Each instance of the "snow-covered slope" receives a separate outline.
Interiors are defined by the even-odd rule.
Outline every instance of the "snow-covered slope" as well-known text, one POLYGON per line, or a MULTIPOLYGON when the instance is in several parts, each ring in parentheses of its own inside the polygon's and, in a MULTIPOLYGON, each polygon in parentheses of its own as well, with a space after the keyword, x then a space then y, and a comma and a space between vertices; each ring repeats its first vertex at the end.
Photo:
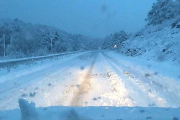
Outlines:
POLYGON ((125 54, 129 56, 140 56, 148 60, 152 60, 159 61, 159 62, 166 61, 180 64, 180 27, 179 25, 180 23, 178 18, 174 19, 169 21, 167 21, 162 24, 154 26, 147 26, 142 30, 123 43, 122 47, 120 51, 125 54))

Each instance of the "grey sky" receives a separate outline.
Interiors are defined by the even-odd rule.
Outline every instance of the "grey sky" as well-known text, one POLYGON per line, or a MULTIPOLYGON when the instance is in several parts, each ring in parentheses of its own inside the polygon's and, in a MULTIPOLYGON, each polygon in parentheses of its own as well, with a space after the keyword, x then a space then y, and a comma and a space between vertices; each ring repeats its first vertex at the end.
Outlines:
POLYGON ((121 30, 124 30, 128 32, 135 32, 142 28, 146 24, 144 20, 146 17, 147 13, 150 9, 152 5, 156 0, 0 0, 0 17, 10 18, 15 19, 13 18, 18 18, 26 22, 37 23, 53 26, 62 30, 73 33, 78 33, 90 36, 99 37, 104 37, 112 33, 117 32, 121 30))

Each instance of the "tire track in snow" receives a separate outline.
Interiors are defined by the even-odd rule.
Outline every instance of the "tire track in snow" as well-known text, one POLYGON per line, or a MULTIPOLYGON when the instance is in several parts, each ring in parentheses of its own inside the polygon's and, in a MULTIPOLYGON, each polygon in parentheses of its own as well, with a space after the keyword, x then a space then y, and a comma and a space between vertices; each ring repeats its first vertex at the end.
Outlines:
MULTIPOLYGON (((57 68, 57 65, 56 65, 52 67, 48 70, 42 71, 42 73, 37 75, 28 77, 28 80, 25 81, 18 84, 14 85, 11 87, 0 92, 0 94, 2 94, 6 92, 10 92, 8 91, 15 89, 19 90, 20 89, 22 89, 23 85, 24 85, 31 82, 31 81, 35 81, 34 80, 39 78, 42 77, 48 76, 48 74, 46 73, 54 71, 55 68, 57 68), (17 89, 18 87, 19 89, 17 89)), ((63 71, 67 70, 79 62, 74 62, 74 63, 68 66, 61 68, 62 72, 63 71)), ((22 78, 27 78, 27 76, 23 76, 22 78)), ((2 98, 0 98, 0 100, 4 99, 4 97, 2 98)))
MULTIPOLYGON (((64 64, 63 67, 58 67, 59 65, 58 63, 55 68, 55 66, 52 67, 52 68, 54 72, 50 74, 45 70, 45 77, 41 78, 43 79, 37 77, 33 82, 32 84, 27 83, 23 85, 19 86, 19 88, 14 90, 13 92, 11 91, 8 92, 12 92, 1 99, 0 100, 1 104, 0 105, 0 110, 7 109, 18 108, 17 100, 21 97, 23 93, 27 94, 27 97, 25 97, 27 100, 35 102, 37 106, 49 106, 48 103, 48 101, 50 105, 53 105, 56 100, 59 96, 53 96, 54 95, 53 92, 51 97, 50 95, 49 97, 49 93, 52 93, 50 92, 62 82, 61 87, 62 87, 67 84, 64 84, 63 81, 59 81, 59 82, 56 80, 58 76, 56 75, 59 75, 64 74, 64 76, 66 76, 65 73, 66 74, 74 71, 70 71, 71 69, 76 68, 76 67, 82 60, 87 61, 93 53, 91 52, 90 52, 83 54, 79 55, 73 59, 68 60, 69 65, 64 64), (29 93, 35 91, 37 93, 35 97, 29 97, 29 93), (51 82, 53 81, 57 83, 53 83, 53 86, 48 86, 48 83, 51 82), (47 92, 47 97, 44 97, 44 92, 47 92), (36 86, 38 89, 39 90, 35 90, 36 86), (49 79, 52 80, 52 81, 47 80, 49 79), (19 90, 23 90, 23 92, 21 91, 19 90), (48 89, 45 88, 47 87, 48 89), (26 85, 28 84, 28 86, 26 85), (43 92, 42 90, 43 88, 43 92), (37 99, 38 97, 38 101, 37 99), (44 84, 41 84, 42 83, 44 84), (9 106, 11 107, 8 107, 9 106)), ((67 96, 62 98, 66 101, 67 96)), ((56 91, 52 91, 57 93, 59 92, 57 89, 56 91)), ((70 101, 70 99, 68 104, 69 106, 70 101)), ((65 91, 68 89, 64 89, 65 91)), ((65 62, 61 63, 62 64, 65 62)), ((61 104, 56 104, 59 105, 61 104)), ((78 68, 80 68, 79 66, 78 68)))
MULTIPOLYGON (((11 88, 4 92, 8 92, 8 94, 6 93, 3 97, 2 94, 4 93, 0 93, 1 96, 0 101, 2 104, 0 106, 0 110, 3 109, 11 109, 11 107, 9 108, 6 107, 9 105, 8 102, 11 104, 13 103, 17 103, 17 102, 19 98, 20 96, 21 98, 22 93, 20 91, 21 89, 25 89, 26 90, 31 87, 32 87, 32 91, 34 91, 34 85, 36 85, 40 83, 38 82, 43 82, 41 78, 41 76, 46 77, 51 76, 53 71, 53 74, 57 72, 61 72, 60 71, 62 72, 60 73, 68 71, 69 69, 74 67, 77 63, 78 64, 80 59, 88 57, 90 55, 87 53, 79 55, 78 56, 74 58, 77 60, 73 60, 69 65, 66 65, 62 67, 58 67, 58 66, 63 64, 65 62, 61 63, 63 62, 56 64, 58 65, 53 65, 50 69, 42 71, 42 75, 41 73, 40 76, 29 76, 29 74, 25 76, 30 80, 28 81, 26 81, 21 84, 18 85, 11 88), (50 72, 51 72, 51 74, 47 74, 50 72), (30 79, 33 77, 35 79, 30 79), (29 83, 32 82, 34 83, 29 83), (28 83, 28 87, 27 85, 28 83), (5 104, 6 102, 7 104, 5 104), (36 80, 38 81, 35 81, 36 80)), ((34 99, 30 97, 28 99, 32 100, 34 99)), ((45 80, 44 78, 43 80, 45 80)))
MULTIPOLYGON (((136 105, 136 101, 134 101, 134 100, 131 96, 129 92, 125 87, 125 85, 121 78, 111 69, 107 62, 108 62, 106 58, 102 55, 104 57, 104 62, 103 60, 104 68, 105 70, 106 68, 107 75, 110 82, 111 88, 113 90, 106 92, 108 93, 103 94, 102 97, 107 97, 110 101, 110 106, 118 106, 116 107, 123 106, 134 106, 136 105)), ((102 52, 100 53, 102 54, 102 52)))
MULTIPOLYGON (((130 75, 127 79, 126 77, 126 81, 124 78, 124 82, 128 85, 126 86, 130 88, 128 89, 131 89, 132 92, 132 89, 135 90, 131 93, 133 94, 133 92, 135 93, 134 94, 132 98, 135 100, 138 100, 136 101, 138 105, 139 106, 145 106, 143 107, 152 105, 154 106, 156 105, 162 107, 166 107, 168 106, 166 101, 162 98, 160 97, 156 94, 151 95, 153 94, 151 93, 150 93, 144 89, 143 89, 137 84, 132 81, 135 79, 131 79, 130 75)), ((103 55, 108 59, 109 64, 111 64, 117 73, 119 73, 123 74, 123 71, 121 67, 120 69, 117 65, 118 62, 110 57, 106 54, 103 51, 103 55)))
MULTIPOLYGON (((54 65, 48 69, 42 70, 44 71, 40 70, 41 72, 41 73, 34 76, 32 75, 35 73, 33 73, 26 75, 23 76, 19 78, 15 78, 18 79, 27 78, 28 75, 29 76, 31 77, 28 77, 28 80, 24 81, 25 82, 17 83, 17 84, 10 87, 4 90, 1 90, 0 93, 1 94, 13 89, 14 88, 16 88, 26 83, 33 81, 34 79, 46 76, 48 76, 48 73, 50 73, 57 70, 62 70, 63 71, 67 70, 79 62, 80 61, 73 61, 73 63, 67 66, 65 66, 61 68, 57 68, 57 65, 61 65, 63 63, 61 63, 54 65)), ((82 57, 86 54, 83 54, 76 57, 77 58, 81 59, 81 57, 82 57)), ((4 85, 4 83, 0 84, 0 85, 4 85)))
MULTIPOLYGON (((164 106, 169 107, 179 107, 180 105, 180 100, 179 102, 180 96, 180 87, 179 82, 178 82, 171 78, 169 78, 160 74, 158 74, 150 70, 142 68, 139 66, 135 65, 131 62, 122 60, 118 61, 117 62, 117 57, 114 56, 115 54, 112 56, 109 54, 110 57, 113 58, 114 61, 116 61, 116 65, 120 65, 121 67, 127 69, 129 73, 127 75, 131 81, 135 83, 141 89, 145 92, 151 97, 156 98, 159 102, 160 104, 164 103, 163 108, 164 106)), ((152 106, 152 104, 148 105, 151 106, 152 106)))
POLYGON ((77 74, 73 76, 74 80, 72 81, 71 82, 71 83, 66 84, 66 88, 62 91, 64 91, 62 95, 60 96, 58 101, 54 104, 56 105, 65 106, 70 106, 71 104, 71 102, 74 96, 74 93, 78 93, 77 92, 79 89, 81 82, 85 79, 80 79, 83 78, 84 78, 84 75, 85 77, 87 72, 85 72, 89 70, 87 69, 87 70, 85 69, 84 71, 84 67, 86 68, 88 68, 89 64, 89 62, 90 64, 92 60, 91 60, 94 54, 94 52, 91 52, 91 54, 87 54, 78 58, 81 60, 79 60, 77 65, 79 66, 77 67, 81 69, 81 71, 75 71, 75 74, 77 74), (79 76, 80 78, 78 78, 79 76), (83 62, 84 61, 86 62, 83 62))
POLYGON ((91 81, 91 77, 90 77, 92 73, 96 60, 97 57, 97 53, 93 53, 91 57, 94 57, 93 62, 92 62, 87 74, 84 79, 82 84, 80 85, 79 89, 75 95, 76 96, 73 96, 70 106, 83 106, 83 99, 88 92, 91 91, 92 87, 91 81))

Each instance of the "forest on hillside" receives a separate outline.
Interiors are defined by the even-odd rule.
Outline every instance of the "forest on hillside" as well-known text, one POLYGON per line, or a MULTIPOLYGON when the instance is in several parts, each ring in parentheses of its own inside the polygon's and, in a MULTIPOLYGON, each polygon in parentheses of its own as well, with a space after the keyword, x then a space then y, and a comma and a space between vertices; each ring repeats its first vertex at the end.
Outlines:
POLYGON ((51 27, 44 25, 34 24, 36 25, 29 23, 25 23, 17 18, 13 20, 7 19, 0 19, 0 56, 9 57, 13 57, 17 58, 18 57, 37 56, 50 54, 57 53, 67 52, 71 51, 88 50, 97 49, 100 43, 98 40, 93 40, 94 38, 89 37, 78 34, 73 34, 51 27))

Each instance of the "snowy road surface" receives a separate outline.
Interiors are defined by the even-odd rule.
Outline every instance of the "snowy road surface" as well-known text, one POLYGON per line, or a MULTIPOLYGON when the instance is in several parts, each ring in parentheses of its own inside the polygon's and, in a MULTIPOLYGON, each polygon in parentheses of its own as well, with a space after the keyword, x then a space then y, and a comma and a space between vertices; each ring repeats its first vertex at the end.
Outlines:
POLYGON ((7 74, 1 73, 1 78, 7 77, 0 82, 0 110, 9 110, 19 108, 18 103, 18 99, 22 98, 35 102, 37 107, 60 106, 119 106, 117 107, 124 106, 133 107, 137 106, 146 107, 180 107, 180 83, 170 78, 164 77, 159 74, 150 71, 142 68, 130 62, 121 59, 121 55, 113 52, 107 51, 94 51, 90 52, 80 53, 63 58, 48 60, 43 63, 37 63, 31 66, 27 65, 21 66, 22 68, 17 67, 11 72, 7 74))

